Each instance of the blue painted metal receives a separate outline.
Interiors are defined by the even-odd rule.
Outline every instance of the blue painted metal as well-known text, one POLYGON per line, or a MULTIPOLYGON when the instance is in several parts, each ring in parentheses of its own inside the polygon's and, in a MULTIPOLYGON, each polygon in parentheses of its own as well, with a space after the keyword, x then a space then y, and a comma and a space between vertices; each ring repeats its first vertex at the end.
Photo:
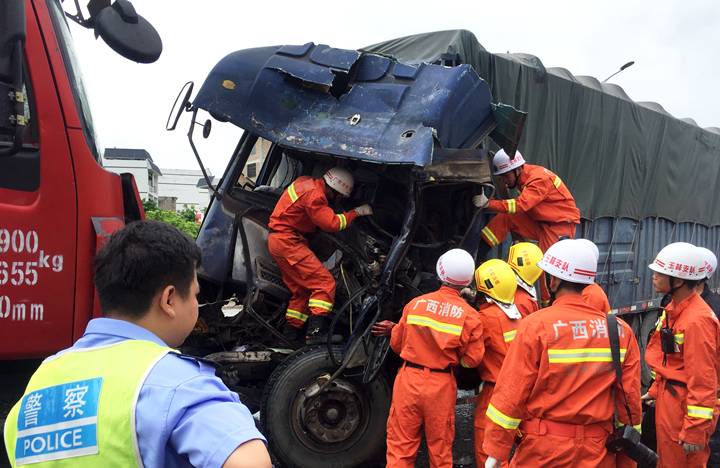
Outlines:
POLYGON ((406 65, 384 56, 308 43, 301 46, 272 47, 237 51, 223 58, 210 73, 192 104, 206 110, 218 119, 231 122, 266 139, 291 148, 386 164, 409 164, 422 167, 432 164, 436 148, 451 149, 473 147, 495 128, 489 87, 469 65, 446 67, 428 64, 406 65))

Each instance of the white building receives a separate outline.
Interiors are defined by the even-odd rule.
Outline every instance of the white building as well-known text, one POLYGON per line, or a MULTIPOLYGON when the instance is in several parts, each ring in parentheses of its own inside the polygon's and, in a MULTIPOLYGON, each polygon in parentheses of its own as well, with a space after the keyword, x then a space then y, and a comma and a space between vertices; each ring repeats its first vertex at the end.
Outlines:
POLYGON ((155 165, 149 153, 143 149, 119 148, 107 148, 104 153, 103 160, 103 167, 108 170, 118 174, 125 173, 131 173, 134 177, 141 199, 154 201, 157 204, 158 198, 158 179, 162 174, 161 170, 155 165))
MULTIPOLYGON (((176 197, 176 209, 181 210, 189 206, 198 212, 204 212, 210 201, 211 196, 201 170, 172 169, 162 168, 162 175, 159 179, 159 196, 164 197, 176 197)), ((214 178, 212 175, 208 174, 212 183, 214 178)))

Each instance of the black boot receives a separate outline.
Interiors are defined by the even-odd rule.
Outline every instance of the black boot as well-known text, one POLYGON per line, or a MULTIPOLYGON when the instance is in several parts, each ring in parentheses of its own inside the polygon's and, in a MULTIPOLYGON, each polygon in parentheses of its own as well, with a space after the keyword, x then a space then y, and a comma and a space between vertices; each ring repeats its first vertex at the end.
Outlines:
POLYGON ((290 343, 290 348, 297 349, 303 345, 304 332, 303 328, 294 327, 287 323, 285 323, 282 332, 283 337, 290 343))
MULTIPOLYGON (((323 316, 311 315, 307 322, 306 335, 306 345, 322 344, 327 342, 327 336, 331 320, 329 316, 323 316)), ((332 343, 338 343, 342 341, 342 336, 338 335, 333 335, 332 339, 332 343)))

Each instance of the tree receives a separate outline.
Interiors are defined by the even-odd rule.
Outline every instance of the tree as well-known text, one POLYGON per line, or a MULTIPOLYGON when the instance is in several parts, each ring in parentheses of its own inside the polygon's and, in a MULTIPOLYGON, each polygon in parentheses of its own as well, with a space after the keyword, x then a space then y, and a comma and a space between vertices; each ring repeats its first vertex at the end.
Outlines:
POLYGON ((180 213, 173 211, 164 210, 160 209, 154 201, 150 200, 143 200, 143 206, 146 215, 146 219, 156 220, 170 224, 176 227, 193 239, 197 237, 199 230, 199 226, 195 221, 195 214, 193 208, 185 208, 180 213))

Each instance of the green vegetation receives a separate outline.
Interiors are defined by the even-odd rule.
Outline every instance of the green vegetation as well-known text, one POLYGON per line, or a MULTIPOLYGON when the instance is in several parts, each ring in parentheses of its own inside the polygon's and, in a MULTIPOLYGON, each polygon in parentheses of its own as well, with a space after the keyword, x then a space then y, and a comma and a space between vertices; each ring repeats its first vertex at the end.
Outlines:
POLYGON ((154 201, 144 200, 143 205, 147 219, 155 220, 165 222, 176 227, 194 239, 196 238, 200 227, 195 221, 195 211, 191 208, 185 207, 182 211, 178 212, 165 210, 160 209, 154 201))

